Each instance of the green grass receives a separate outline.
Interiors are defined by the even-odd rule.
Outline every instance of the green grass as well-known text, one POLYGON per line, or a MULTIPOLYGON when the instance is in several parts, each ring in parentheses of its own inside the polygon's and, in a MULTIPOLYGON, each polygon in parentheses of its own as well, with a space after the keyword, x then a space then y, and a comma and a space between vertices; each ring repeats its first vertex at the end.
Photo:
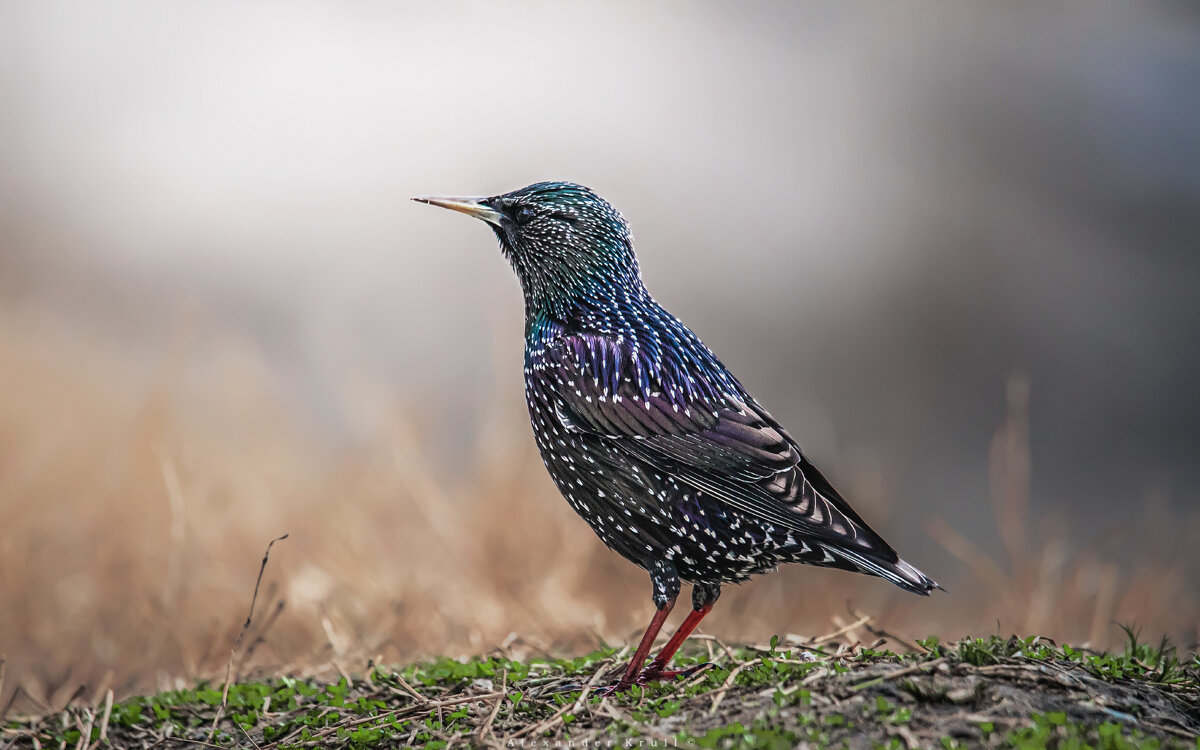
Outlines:
POLYGON ((973 638, 945 644, 930 638, 911 653, 859 648, 807 649, 773 643, 763 648, 694 647, 684 653, 683 663, 715 662, 714 666, 686 680, 637 688, 605 700, 579 688, 614 681, 626 653, 610 647, 570 659, 485 657, 462 661, 444 658, 395 668, 369 666, 362 676, 330 682, 288 676, 230 684, 226 700, 220 684, 127 699, 106 707, 76 707, 44 717, 6 720, 0 747, 309 747, 478 746, 517 747, 570 746, 646 746, 790 748, 806 742, 810 747, 891 748, 1177 748, 1200 749, 1200 663, 1196 655, 1182 656, 1166 642, 1143 643, 1129 630, 1129 642, 1121 653, 1097 653, 1036 638, 973 638))

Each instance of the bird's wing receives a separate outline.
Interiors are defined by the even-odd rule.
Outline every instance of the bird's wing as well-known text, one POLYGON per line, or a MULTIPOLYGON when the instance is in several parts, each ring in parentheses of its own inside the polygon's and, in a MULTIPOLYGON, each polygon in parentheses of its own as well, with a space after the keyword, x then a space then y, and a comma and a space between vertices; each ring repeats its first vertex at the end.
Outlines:
POLYGON ((557 415, 567 429, 591 433, 610 445, 753 517, 882 561, 896 562, 896 552, 859 517, 803 455, 784 429, 728 376, 706 378, 670 356, 647 357, 618 337, 571 333, 547 348, 544 367, 553 391, 557 415))

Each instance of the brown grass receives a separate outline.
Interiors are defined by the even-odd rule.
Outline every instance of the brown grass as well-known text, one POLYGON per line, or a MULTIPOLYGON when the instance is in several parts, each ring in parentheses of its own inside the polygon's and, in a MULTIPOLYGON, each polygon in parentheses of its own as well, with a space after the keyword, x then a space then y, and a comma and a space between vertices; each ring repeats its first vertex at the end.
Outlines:
MULTIPOLYGON (((420 422, 394 403, 378 406, 394 416, 373 440, 351 448, 329 446, 288 415, 258 355, 239 341, 218 342, 187 355, 169 351, 150 379, 112 350, 58 333, 15 312, 0 319, 0 656, 0 708, 55 709, 74 699, 97 702, 106 694, 170 687, 197 677, 220 677, 246 611, 262 549, 271 538, 290 533, 273 551, 240 668, 305 671, 360 669, 368 656, 395 659, 485 651, 516 633, 530 646, 559 651, 627 638, 644 624, 651 608, 645 575, 603 547, 557 496, 534 451, 518 393, 505 394, 483 421, 481 447, 452 477, 431 470, 420 422)), ((1123 636, 1112 622, 1133 622, 1194 644, 1200 619, 1196 557, 1181 541, 1196 536, 1196 520, 1172 519, 1163 529, 1124 529, 1090 548, 1078 548, 1068 523, 1030 521, 1026 385, 1010 383, 1010 406, 992 446, 997 524, 1010 560, 996 561, 942 521, 930 520, 930 534, 964 563, 960 571, 930 570, 952 593, 923 600, 862 576, 795 567, 728 591, 706 627, 726 638, 762 641, 775 632, 821 632, 852 621, 848 601, 896 634, 953 636, 966 632, 1037 632, 1059 639, 1111 646, 1123 636), (1134 532, 1162 542, 1116 566, 1114 552, 1134 532)), ((869 514, 886 533, 886 514, 869 514)))

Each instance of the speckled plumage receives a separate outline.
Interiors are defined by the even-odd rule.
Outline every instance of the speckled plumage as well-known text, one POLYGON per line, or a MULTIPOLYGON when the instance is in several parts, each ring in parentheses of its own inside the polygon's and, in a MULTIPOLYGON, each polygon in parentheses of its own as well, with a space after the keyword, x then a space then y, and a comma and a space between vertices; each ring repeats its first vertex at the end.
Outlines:
POLYGON ((910 591, 926 594, 937 584, 906 563, 850 507, 806 458, 790 435, 765 411, 695 334, 654 300, 642 283, 628 225, 616 210, 585 186, 557 182, 536 184, 507 194, 484 199, 426 201, 476 215, 491 224, 522 285, 525 302, 525 392, 537 445, 551 477, 567 500, 605 544, 651 573, 655 605, 669 609, 682 581, 694 584, 693 603, 701 617, 716 599, 722 583, 743 581, 787 561, 842 568, 880 576, 910 591))

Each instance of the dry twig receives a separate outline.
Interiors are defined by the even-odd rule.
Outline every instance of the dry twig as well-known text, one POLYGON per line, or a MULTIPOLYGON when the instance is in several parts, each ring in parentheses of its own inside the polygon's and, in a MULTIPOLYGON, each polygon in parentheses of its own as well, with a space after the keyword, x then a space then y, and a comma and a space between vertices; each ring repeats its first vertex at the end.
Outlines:
POLYGON ((762 659, 756 658, 737 665, 730 673, 721 687, 713 691, 713 700, 709 710, 710 715, 715 714, 726 693, 732 686, 736 678, 743 670, 760 662, 762 659))
POLYGON ((507 694, 507 671, 502 672, 502 682, 500 690, 501 695, 497 698, 493 707, 478 733, 478 739, 480 743, 485 743, 491 731, 502 704, 507 694))
POLYGON ((232 678, 233 667, 237 652, 251 624, 254 610, 261 583, 272 547, 277 542, 288 538, 289 534, 285 533, 281 536, 271 540, 268 545, 262 558, 247 617, 231 649, 227 664, 221 703, 214 716, 209 735, 209 742, 213 742, 219 721, 228 703, 228 694, 232 678))
POLYGON ((100 726, 100 732, 97 743, 102 744, 106 742, 109 722, 113 705, 113 699, 114 697, 112 689, 108 689, 105 696, 104 708, 100 726))

